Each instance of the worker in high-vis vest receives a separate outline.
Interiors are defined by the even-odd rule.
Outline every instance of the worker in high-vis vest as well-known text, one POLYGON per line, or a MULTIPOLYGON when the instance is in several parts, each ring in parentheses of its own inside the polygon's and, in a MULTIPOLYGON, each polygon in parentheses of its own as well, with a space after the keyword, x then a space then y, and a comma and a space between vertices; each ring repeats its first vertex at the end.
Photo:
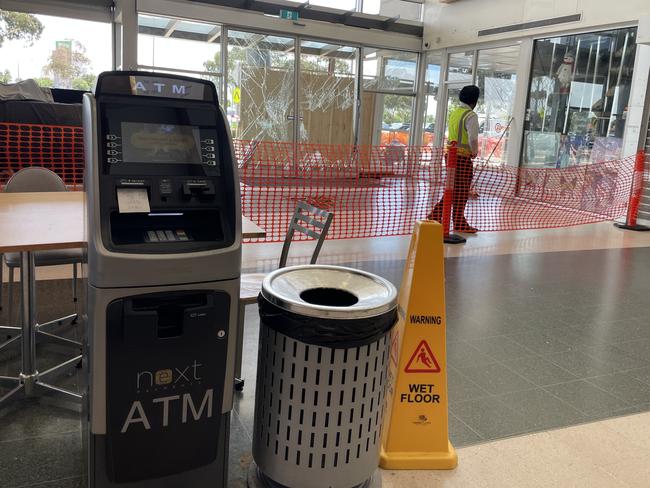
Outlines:
MULTIPOLYGON (((453 230, 460 233, 476 233, 477 229, 469 225, 464 215, 473 176, 473 159, 478 155, 478 138, 479 124, 477 114, 473 111, 477 104, 480 94, 480 89, 476 86, 470 85, 462 88, 459 95, 460 104, 450 113, 448 123, 448 144, 456 141, 457 149, 457 166, 455 175, 452 208, 453 230)), ((442 222, 443 199, 441 199, 428 216, 428 219, 442 222)))

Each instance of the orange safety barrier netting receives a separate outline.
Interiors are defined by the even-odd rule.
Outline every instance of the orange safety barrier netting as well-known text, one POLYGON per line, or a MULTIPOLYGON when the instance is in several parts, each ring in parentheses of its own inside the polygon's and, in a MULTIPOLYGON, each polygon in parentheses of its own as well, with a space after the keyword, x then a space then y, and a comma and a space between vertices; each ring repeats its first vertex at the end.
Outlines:
POLYGON ((3 186, 12 174, 25 167, 34 166, 42 166, 52 170, 59 175, 70 189, 77 190, 83 189, 84 156, 83 128, 74 126, 57 126, 34 124, 8 123, 0 123, 0 185, 3 186))
MULTIPOLYGON (((443 195, 447 172, 443 150, 429 146, 366 146, 286 143, 251 141, 235 141, 234 146, 239 165, 243 214, 267 231, 267 238, 252 241, 282 241, 298 200, 335 212, 335 217, 329 233, 329 238, 359 238, 410 234, 415 220, 426 218, 443 195)), ((608 220, 625 215, 628 208, 633 181, 643 181, 643 175, 635 174, 634 155, 623 159, 561 169, 549 168, 533 169, 491 164, 476 159, 472 164, 460 162, 456 170, 454 203, 461 208, 467 195, 465 214, 468 225, 485 231, 562 227, 608 220)), ((82 189, 84 165, 83 131, 81 127, 9 123, 0 123, 0 187, 15 172, 24 167, 36 165, 47 167, 59 174, 71 189, 82 189)), ((452 204, 452 229, 459 226, 453 222, 454 209, 452 204)), ((456 219, 460 221, 462 213, 456 209, 456 219)))
POLYGON ((0 122, 0 185, 4 186, 11 175, 23 168, 30 166, 41 166, 50 169, 60 176, 68 187, 73 190, 83 190, 84 158, 84 148, 83 131, 82 127, 45 125, 37 124, 24 124, 0 122))
MULTIPOLYGON (((442 198, 446 177, 445 157, 441 148, 406 146, 352 146, 313 144, 298 144, 254 141, 235 141, 235 150, 239 162, 243 213, 267 231, 267 238, 260 241, 278 241, 283 239, 297 201, 301 200, 336 213, 328 237, 335 238, 359 238, 410 234, 415 220, 426 218, 442 198)), ((462 207, 463 192, 467 194, 465 213, 468 225, 483 231, 495 231, 561 227, 610 220, 626 213, 634 171, 634 156, 623 159, 561 169, 549 168, 533 169, 491 164, 476 159, 472 164, 460 164, 456 172, 456 195, 453 202, 462 207)), ((461 221, 462 212, 457 211, 457 219, 461 221)), ((443 217, 433 212, 432 218, 443 217)))

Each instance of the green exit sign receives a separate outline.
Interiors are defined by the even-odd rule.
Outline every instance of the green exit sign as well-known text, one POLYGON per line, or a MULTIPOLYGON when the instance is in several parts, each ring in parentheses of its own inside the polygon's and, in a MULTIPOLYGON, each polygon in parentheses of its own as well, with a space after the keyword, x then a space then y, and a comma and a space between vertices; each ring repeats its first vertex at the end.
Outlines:
POLYGON ((295 20, 294 21, 299 19, 299 12, 294 10, 286 10, 282 9, 281 11, 280 9, 280 18, 284 19, 293 20, 295 20))

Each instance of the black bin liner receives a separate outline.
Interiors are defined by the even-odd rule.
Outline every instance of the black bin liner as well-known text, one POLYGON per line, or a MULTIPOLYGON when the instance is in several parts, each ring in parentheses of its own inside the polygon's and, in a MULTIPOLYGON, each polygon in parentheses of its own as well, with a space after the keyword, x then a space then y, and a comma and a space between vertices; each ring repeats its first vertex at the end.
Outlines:
POLYGON ((271 303, 260 293, 258 297, 259 310, 261 323, 274 330, 293 339, 312 345, 327 347, 337 349, 344 349, 366 345, 374 342, 391 330, 397 319, 397 312, 396 308, 377 316, 354 319, 333 319, 299 315, 281 308, 271 303))

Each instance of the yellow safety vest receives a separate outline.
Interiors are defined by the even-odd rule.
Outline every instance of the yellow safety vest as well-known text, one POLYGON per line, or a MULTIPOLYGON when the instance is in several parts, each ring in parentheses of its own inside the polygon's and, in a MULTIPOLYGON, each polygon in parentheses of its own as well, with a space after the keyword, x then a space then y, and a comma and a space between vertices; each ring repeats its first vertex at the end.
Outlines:
POLYGON ((467 155, 471 155, 472 153, 469 143, 469 135, 465 126, 465 122, 469 116, 474 113, 471 109, 460 107, 458 107, 450 114, 448 122, 448 143, 457 142, 458 154, 467 155))

